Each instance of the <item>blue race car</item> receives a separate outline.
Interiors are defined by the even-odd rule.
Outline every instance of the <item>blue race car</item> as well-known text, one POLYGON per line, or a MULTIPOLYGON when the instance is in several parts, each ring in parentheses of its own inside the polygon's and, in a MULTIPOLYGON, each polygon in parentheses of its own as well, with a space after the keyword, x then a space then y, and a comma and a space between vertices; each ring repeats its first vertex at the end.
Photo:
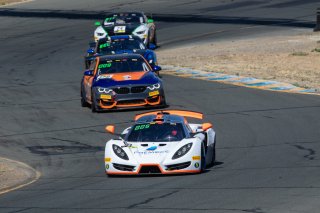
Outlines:
POLYGON ((153 70, 159 75, 159 70, 154 70, 157 65, 157 58, 155 52, 150 49, 148 50, 140 38, 136 36, 126 35, 122 35, 120 36, 113 36, 105 38, 100 39, 95 43, 90 44, 91 47, 89 48, 85 57, 85 65, 86 69, 88 69, 93 59, 98 56, 107 55, 121 54, 136 53, 142 55, 147 61, 150 65, 153 70))
MULTIPOLYGON (((125 108, 140 107, 161 107, 166 106, 165 96, 162 81, 154 72, 147 61, 140 54, 120 54, 118 55, 109 55, 96 57, 86 72, 85 72, 81 82, 81 103, 82 107, 91 106, 92 112, 125 108)), ((161 69, 157 65, 156 69, 161 69)))

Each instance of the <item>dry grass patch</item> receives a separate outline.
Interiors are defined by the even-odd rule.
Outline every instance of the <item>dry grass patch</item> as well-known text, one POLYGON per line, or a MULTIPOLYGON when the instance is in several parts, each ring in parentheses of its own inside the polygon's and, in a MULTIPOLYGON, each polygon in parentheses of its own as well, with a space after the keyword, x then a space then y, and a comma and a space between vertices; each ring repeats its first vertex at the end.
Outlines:
POLYGON ((18 3, 26 1, 27 0, 0 0, 0 5, 5 5, 9 4, 18 3))
POLYGON ((230 41, 216 42, 195 46, 189 46, 180 48, 165 50, 159 50, 158 54, 159 64, 164 64, 184 67, 188 67, 202 70, 243 76, 247 76, 269 80, 274 80, 298 85, 308 88, 308 87, 320 89, 320 55, 318 51, 320 51, 320 32, 315 33, 305 33, 300 35, 286 36, 280 36, 250 39, 246 39, 230 41))

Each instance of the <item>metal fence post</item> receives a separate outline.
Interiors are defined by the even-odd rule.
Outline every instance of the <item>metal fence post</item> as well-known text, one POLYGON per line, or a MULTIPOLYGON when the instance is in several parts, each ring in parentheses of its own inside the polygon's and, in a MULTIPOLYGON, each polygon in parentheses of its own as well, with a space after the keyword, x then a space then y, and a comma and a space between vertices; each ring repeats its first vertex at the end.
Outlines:
POLYGON ((315 26, 314 31, 320 31, 320 8, 318 8, 317 12, 316 23, 316 28, 315 26))

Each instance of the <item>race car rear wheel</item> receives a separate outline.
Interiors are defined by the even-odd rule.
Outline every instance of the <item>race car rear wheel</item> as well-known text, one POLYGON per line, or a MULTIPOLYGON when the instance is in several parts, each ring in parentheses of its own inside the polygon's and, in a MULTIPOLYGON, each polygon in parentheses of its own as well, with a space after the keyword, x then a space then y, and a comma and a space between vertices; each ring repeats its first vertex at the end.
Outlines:
POLYGON ((157 47, 158 47, 157 43, 157 39, 156 30, 154 31, 154 35, 153 42, 152 43, 157 47))

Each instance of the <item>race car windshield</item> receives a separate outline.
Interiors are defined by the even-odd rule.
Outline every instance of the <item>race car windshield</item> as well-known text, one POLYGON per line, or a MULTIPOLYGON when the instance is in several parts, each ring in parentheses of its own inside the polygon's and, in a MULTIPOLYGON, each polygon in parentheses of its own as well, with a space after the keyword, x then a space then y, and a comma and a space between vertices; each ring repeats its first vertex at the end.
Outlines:
POLYGON ((115 17, 114 23, 115 22, 117 24, 122 24, 137 23, 143 23, 143 19, 140 15, 140 17, 135 15, 130 15, 128 16, 119 16, 115 17))
POLYGON ((181 123, 150 123, 147 123, 143 124, 137 124, 132 127, 132 130, 128 134, 126 140, 129 142, 175 142, 180 141, 185 138, 185 135, 183 127, 181 123))
POLYGON ((98 70, 97 73, 98 75, 111 74, 117 73, 132 72, 151 71, 151 69, 150 68, 142 58, 133 58, 127 59, 129 58, 122 58, 124 59, 113 60, 101 61, 98 66, 98 70))
POLYGON ((126 50, 134 50, 132 49, 138 50, 145 49, 145 47, 143 43, 141 41, 133 39, 119 39, 111 42, 103 43, 99 44, 97 52, 101 54, 113 54, 126 50))

